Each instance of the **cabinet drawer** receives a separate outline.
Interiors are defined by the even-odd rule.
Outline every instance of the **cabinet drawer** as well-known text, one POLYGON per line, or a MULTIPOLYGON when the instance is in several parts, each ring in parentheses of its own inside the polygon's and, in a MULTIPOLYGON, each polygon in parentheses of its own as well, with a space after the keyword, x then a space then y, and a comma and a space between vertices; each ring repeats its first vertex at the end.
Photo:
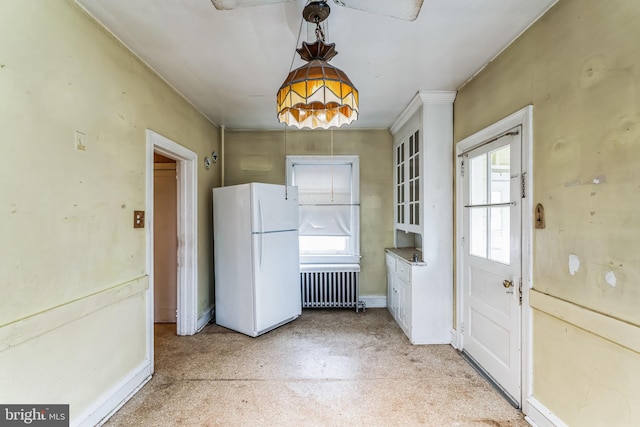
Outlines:
POLYGON ((397 260, 396 265, 396 272, 397 276, 406 282, 410 282, 411 270, 411 268, 409 264, 404 262, 400 260, 397 260))
POLYGON ((396 267, 396 258, 391 255, 387 253, 385 254, 386 258, 386 265, 389 272, 394 273, 395 273, 396 267))

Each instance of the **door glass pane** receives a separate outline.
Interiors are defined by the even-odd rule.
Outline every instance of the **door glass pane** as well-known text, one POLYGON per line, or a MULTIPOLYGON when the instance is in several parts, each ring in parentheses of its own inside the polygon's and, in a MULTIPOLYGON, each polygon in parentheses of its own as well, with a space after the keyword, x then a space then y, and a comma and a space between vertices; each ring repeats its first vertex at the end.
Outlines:
POLYGON ((410 216, 409 220, 409 224, 414 224, 414 212, 411 205, 409 207, 409 212, 410 216))
POLYGON ((409 202, 413 202, 415 200, 414 191, 414 181, 410 181, 409 184, 409 202))
POLYGON ((410 158, 409 161, 409 179, 411 179, 415 176, 414 173, 414 164, 413 159, 410 158))
POLYGON ((487 218, 488 208, 470 208, 470 254, 478 257, 487 258, 487 218))
POLYGON ((510 201, 510 146, 507 145, 490 153, 491 165, 491 174, 490 191, 491 203, 504 203, 510 201))
POLYGON ((482 155, 474 157, 470 159, 470 205, 487 204, 487 154, 482 154, 482 155))
POLYGON ((490 241, 490 259, 499 262, 506 264, 510 264, 510 206, 504 207, 493 207, 490 212, 491 218, 490 222, 491 226, 490 241))

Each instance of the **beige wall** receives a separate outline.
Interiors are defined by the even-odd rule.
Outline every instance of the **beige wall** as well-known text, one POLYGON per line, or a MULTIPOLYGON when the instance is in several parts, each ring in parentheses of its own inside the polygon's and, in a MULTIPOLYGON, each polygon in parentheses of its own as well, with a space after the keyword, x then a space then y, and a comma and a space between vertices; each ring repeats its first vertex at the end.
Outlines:
MULTIPOLYGON (((199 159, 215 150, 219 151, 219 130, 90 18, 73 1, 9 0, 0 2, 0 131, 4 152, 0 159, 0 305, 0 402, 71 403, 72 420, 145 361, 146 301, 146 229, 132 229, 133 210, 145 210, 146 130, 151 129, 198 153, 199 159), (74 150, 74 131, 86 133, 86 151, 74 150)), ((212 273, 211 218, 211 188, 219 184, 219 169, 205 170, 198 161, 198 303, 200 313, 211 304, 212 273)))
MULTIPOLYGON (((392 136, 388 130, 334 130, 333 135, 333 153, 337 155, 360 155, 361 235, 360 242, 362 258, 361 263, 361 285, 360 292, 362 296, 386 296, 386 275, 384 257, 384 248, 393 246, 393 193, 392 136)), ((285 183, 285 147, 287 155, 331 155, 331 131, 313 130, 315 131, 286 131, 286 148, 284 131, 227 131, 225 135, 225 186, 249 182, 285 183)))
POLYGON ((640 323, 640 266, 637 247, 640 240, 640 209, 637 201, 640 192, 640 1, 561 0, 557 5, 457 94, 454 111, 454 133, 456 142, 529 104, 534 106, 533 133, 533 202, 545 205, 546 229, 533 231, 533 293, 542 294, 534 306, 534 396, 570 426, 631 425, 640 415, 639 385, 640 356, 638 346, 626 346, 627 339, 638 336, 640 323), (580 261, 580 268, 574 276, 569 273, 569 258, 573 253, 580 261), (608 327, 591 329, 589 318, 608 327))

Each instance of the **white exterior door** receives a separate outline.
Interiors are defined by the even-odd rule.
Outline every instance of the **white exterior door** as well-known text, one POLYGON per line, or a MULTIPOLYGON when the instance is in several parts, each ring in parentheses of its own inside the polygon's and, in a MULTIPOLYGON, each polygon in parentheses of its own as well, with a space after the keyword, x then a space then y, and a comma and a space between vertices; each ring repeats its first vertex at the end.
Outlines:
POLYGON ((521 172, 521 133, 515 130, 508 135, 467 153, 463 158, 463 268, 462 329, 463 349, 517 404, 521 404, 521 218, 522 201, 521 172))

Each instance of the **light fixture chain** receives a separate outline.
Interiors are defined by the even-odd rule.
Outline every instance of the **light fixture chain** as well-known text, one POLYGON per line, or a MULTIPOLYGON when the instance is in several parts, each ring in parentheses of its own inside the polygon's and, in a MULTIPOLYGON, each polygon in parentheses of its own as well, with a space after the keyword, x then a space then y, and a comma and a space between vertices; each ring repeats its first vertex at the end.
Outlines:
POLYGON ((315 33, 316 37, 317 40, 321 40, 323 43, 325 40, 325 36, 323 31, 320 25, 319 19, 316 17, 315 21, 316 25, 315 33))
POLYGON ((287 126, 285 122, 284 127, 284 153, 285 163, 284 161, 285 167, 285 200, 288 200, 288 191, 289 183, 288 179, 289 177, 287 167, 287 126))
MULTIPOLYGON (((300 36, 301 34, 304 21, 304 18, 300 20, 300 25, 296 42, 295 47, 297 49, 299 41, 300 41, 300 36)), ((291 63, 290 65, 289 72, 291 72, 293 68, 293 64, 295 60, 296 52, 298 51, 294 50, 294 55, 293 53, 291 63)))
POLYGON ((334 200, 334 165, 333 161, 334 151, 334 137, 333 130, 331 127, 330 131, 331 141, 331 156, 332 160, 331 165, 331 201, 333 204, 334 200))

